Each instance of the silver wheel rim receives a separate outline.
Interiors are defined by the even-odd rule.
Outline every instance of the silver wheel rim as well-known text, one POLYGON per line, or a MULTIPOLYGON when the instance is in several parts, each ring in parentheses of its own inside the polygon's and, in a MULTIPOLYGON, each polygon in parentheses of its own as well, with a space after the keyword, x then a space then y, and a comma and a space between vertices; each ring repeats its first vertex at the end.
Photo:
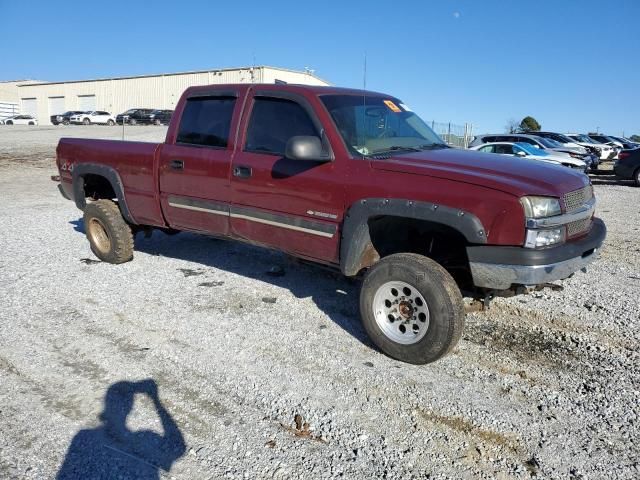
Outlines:
POLYGON ((424 297, 414 286, 402 281, 389 281, 380 286, 375 294, 373 302, 373 312, 378 326, 387 338, 397 343, 406 345, 418 343, 426 334, 429 326, 429 311, 427 303, 424 297))

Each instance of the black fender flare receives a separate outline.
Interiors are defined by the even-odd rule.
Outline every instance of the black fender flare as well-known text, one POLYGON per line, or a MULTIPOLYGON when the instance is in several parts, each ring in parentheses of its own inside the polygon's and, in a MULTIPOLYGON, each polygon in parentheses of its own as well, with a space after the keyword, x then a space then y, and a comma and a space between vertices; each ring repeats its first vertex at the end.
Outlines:
POLYGON ((340 269, 345 276, 354 276, 364 267, 369 266, 379 259, 378 253, 373 246, 369 233, 368 220, 373 217, 382 216, 394 216, 429 221, 447 226, 456 230, 471 244, 487 244, 486 230, 479 218, 467 211, 433 203, 401 199, 368 198, 359 200, 351 205, 347 211, 343 224, 340 248, 340 269))
POLYGON ((86 206, 86 198, 84 188, 84 177, 89 174, 101 176, 109 181, 116 195, 121 213, 127 222, 131 224, 137 224, 130 211, 126 202, 123 184, 118 172, 114 168, 103 165, 87 163, 83 163, 75 166, 72 171, 72 180, 74 199, 76 205, 80 210, 84 210, 86 206))

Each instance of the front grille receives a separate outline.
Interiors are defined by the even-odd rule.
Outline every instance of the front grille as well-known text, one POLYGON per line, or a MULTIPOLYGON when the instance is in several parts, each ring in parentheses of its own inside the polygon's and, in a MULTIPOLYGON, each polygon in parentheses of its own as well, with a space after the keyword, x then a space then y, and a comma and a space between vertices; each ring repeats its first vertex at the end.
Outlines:
POLYGON ((567 231, 567 237, 570 238, 585 233, 590 229, 592 222, 592 218, 588 218, 580 220, 569 223, 566 225, 567 231))
POLYGON ((583 188, 566 193, 563 197, 563 201, 566 213, 570 213, 578 209, 593 198, 593 189, 591 185, 589 185, 583 188))

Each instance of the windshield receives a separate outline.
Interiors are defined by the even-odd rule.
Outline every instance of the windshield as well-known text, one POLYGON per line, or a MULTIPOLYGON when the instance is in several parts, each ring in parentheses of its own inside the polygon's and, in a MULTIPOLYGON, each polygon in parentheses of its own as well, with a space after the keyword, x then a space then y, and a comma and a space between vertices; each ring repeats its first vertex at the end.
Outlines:
POLYGON ((550 148, 556 148, 562 145, 557 142, 554 140, 547 138, 543 137, 539 137, 540 141, 545 147, 550 148))
POLYGON ((132 114, 138 111, 137 109, 132 109, 125 111, 124 114, 132 114))
POLYGON ((573 143, 573 140, 570 138, 564 135, 560 134, 554 134, 554 136, 552 138, 560 143, 564 144, 565 143, 573 143))
POLYGON ((595 144, 597 142, 595 142, 589 137, 585 135, 580 135, 575 135, 574 137, 583 143, 595 144))
POLYGON ((516 143, 515 145, 522 149, 523 150, 530 155, 540 156, 544 156, 548 155, 545 151, 530 144, 526 143, 516 143))
POLYGON ((405 105, 395 98, 386 97, 351 95, 324 95, 320 97, 329 112, 341 136, 352 154, 368 155, 398 150, 404 150, 408 151, 447 147, 444 141, 423 121, 405 105))

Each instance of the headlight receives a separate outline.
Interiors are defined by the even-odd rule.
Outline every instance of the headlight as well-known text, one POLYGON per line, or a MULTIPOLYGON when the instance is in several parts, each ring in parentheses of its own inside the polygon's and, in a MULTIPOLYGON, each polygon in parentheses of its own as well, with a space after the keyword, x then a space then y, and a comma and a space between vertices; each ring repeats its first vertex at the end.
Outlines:
POLYGON ((542 248, 558 244, 564 242, 565 238, 565 227, 560 227, 558 228, 539 230, 527 230, 526 235, 525 244, 524 246, 528 248, 542 248))
POLYGON ((528 197, 522 197, 520 201, 524 209, 525 215, 528 218, 541 218, 554 216, 562 214, 559 199, 550 197, 526 196, 528 197))

